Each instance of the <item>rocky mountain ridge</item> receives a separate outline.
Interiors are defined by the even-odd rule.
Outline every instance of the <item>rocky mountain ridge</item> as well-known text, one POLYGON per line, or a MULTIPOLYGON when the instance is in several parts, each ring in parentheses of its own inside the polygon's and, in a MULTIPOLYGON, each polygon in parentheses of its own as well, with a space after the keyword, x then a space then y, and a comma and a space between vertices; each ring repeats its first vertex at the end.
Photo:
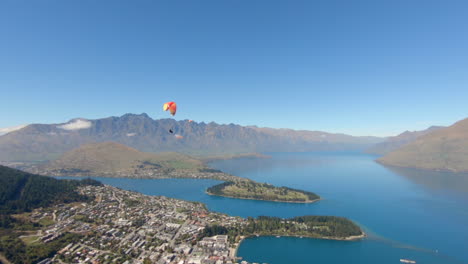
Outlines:
POLYGON ((373 137, 357 137, 341 134, 335 134, 317 131, 302 131, 241 126, 233 124, 199 123, 187 120, 177 121, 173 119, 164 119, 154 120, 146 114, 126 114, 119 117, 111 117, 92 120, 80 118, 61 124, 32 124, 18 130, 11 132, 0 137, 0 161, 7 162, 19 161, 24 162, 40 162, 53 160, 68 151, 76 148, 84 144, 111 141, 123 144, 144 152, 178 152, 200 157, 229 155, 262 152, 289 151, 337 151, 362 150, 384 139, 373 137))

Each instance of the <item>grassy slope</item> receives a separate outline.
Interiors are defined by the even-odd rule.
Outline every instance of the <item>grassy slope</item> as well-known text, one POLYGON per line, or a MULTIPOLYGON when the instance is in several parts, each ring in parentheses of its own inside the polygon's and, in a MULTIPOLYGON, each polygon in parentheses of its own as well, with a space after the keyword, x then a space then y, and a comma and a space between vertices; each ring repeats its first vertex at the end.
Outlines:
POLYGON ((145 153, 118 143, 110 142, 104 142, 84 145, 76 149, 69 151, 56 160, 45 165, 40 169, 49 171, 66 169, 67 170, 89 171, 97 175, 103 173, 127 171, 131 172, 138 168, 151 167, 163 169, 191 169, 195 170, 204 168, 203 163, 186 155, 171 152, 163 153, 145 153))

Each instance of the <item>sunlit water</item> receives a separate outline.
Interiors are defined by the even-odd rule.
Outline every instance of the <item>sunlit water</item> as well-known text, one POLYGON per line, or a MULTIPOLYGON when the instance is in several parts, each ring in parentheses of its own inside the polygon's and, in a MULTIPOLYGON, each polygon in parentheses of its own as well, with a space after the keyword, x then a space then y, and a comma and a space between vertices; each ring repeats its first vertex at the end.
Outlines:
POLYGON ((369 235, 365 240, 354 242, 333 241, 316 239, 263 237, 246 239, 240 246, 238 255, 249 261, 266 262, 271 264, 290 263, 400 263, 399 258, 415 259, 418 263, 468 263, 468 180, 468 176, 443 173, 433 173, 384 167, 374 162, 375 156, 352 153, 274 153, 270 159, 247 158, 212 162, 211 166, 232 174, 275 185, 292 187, 314 192, 324 199, 314 204, 296 204, 234 199, 205 195, 206 188, 220 182, 211 180, 173 179, 154 180, 134 179, 96 178, 104 183, 150 195, 161 195, 188 200, 203 202, 212 210, 242 217, 263 215, 285 217, 304 215, 331 215, 348 217, 362 226, 369 235))

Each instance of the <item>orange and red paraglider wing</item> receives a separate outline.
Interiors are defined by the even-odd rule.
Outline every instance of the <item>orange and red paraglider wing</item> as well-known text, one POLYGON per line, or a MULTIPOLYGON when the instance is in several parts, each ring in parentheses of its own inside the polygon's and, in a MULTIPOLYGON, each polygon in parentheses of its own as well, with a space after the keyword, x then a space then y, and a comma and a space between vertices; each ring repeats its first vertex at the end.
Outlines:
POLYGON ((163 110, 165 111, 169 110, 171 114, 172 115, 174 116, 175 115, 177 110, 177 106, 175 102, 168 102, 163 105, 163 110))
POLYGON ((176 103, 172 102, 173 103, 169 106, 169 110, 171 114, 172 115, 174 116, 175 115, 177 110, 177 106, 176 103))

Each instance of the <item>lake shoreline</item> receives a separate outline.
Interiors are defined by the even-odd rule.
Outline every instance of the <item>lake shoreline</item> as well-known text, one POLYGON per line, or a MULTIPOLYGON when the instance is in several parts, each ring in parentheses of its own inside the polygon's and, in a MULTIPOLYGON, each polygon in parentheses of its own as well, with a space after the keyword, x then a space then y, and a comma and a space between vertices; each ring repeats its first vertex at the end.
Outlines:
POLYGON ((255 152, 253 153, 233 154, 221 155, 217 156, 205 157, 200 157, 200 161, 201 160, 206 164, 212 162, 223 160, 239 159, 246 158, 257 158, 268 159, 272 156, 261 153, 257 153, 255 152))
POLYGON ((439 172, 444 173, 463 174, 468 174, 468 170, 459 170, 447 168, 431 168, 416 166, 410 166, 398 165, 383 161, 379 159, 373 161, 385 167, 391 167, 407 169, 411 169, 429 172, 439 172))
POLYGON ((344 237, 345 238, 331 237, 318 237, 306 236, 288 235, 277 235, 273 234, 269 235, 259 235, 241 236, 239 241, 234 249, 234 257, 239 258, 238 253, 239 248, 242 243, 245 239, 256 237, 277 237, 279 236, 279 238, 283 237, 302 238, 317 239, 321 239, 339 241, 357 241, 365 238, 367 235, 363 230, 361 235, 344 237))

